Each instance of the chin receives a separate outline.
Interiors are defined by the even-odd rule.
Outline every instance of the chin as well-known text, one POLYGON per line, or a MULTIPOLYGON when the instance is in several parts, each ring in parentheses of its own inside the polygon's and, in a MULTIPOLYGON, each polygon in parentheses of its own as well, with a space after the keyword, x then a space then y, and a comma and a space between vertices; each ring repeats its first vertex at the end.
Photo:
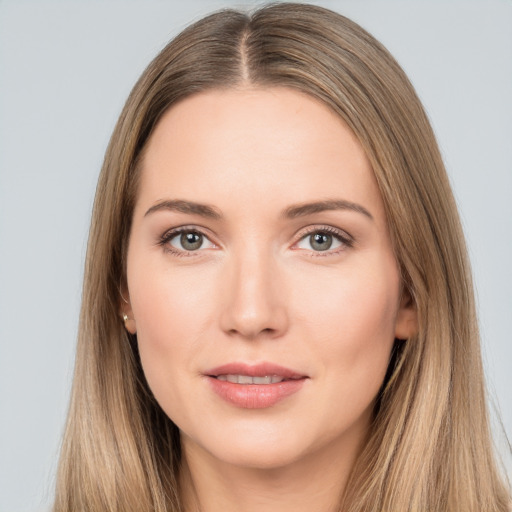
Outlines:
POLYGON ((199 450, 222 463, 237 467, 267 470, 282 468, 292 464, 305 457, 310 451, 314 451, 315 447, 307 440, 308 436, 303 433, 301 429, 295 428, 285 428, 281 425, 274 429, 270 425, 250 426, 242 426, 238 425, 236 429, 223 429, 217 432, 210 430, 206 439, 203 435, 195 439, 186 435, 182 438, 186 452, 199 450))
POLYGON ((257 445, 248 446, 233 445, 232 449, 226 450, 221 453, 212 454, 227 464, 236 467, 259 470, 268 470, 277 469, 289 466, 301 458, 301 451, 298 447, 292 446, 284 446, 277 442, 273 441, 267 442, 264 447, 257 445))

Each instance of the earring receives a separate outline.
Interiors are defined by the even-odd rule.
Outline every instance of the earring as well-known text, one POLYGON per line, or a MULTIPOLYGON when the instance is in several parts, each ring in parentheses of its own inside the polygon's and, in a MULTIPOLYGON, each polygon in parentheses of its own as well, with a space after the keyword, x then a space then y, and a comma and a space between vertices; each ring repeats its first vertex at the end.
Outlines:
POLYGON ((128 333, 132 334, 132 335, 136 334, 136 326, 135 319, 133 318, 129 318, 127 314, 122 312, 121 317, 124 323, 124 327, 128 333))

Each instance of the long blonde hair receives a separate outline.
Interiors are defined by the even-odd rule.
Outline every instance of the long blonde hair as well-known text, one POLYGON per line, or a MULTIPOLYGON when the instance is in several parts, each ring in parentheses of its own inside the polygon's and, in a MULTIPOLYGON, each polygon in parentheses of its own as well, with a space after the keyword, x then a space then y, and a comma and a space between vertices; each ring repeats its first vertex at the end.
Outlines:
POLYGON ((179 431, 156 403, 147 385, 139 361, 136 337, 127 334, 120 316, 120 288, 124 284, 126 250, 137 189, 139 163, 149 137, 164 112, 182 98, 213 88, 228 88, 244 82, 263 87, 284 86, 300 90, 325 103, 346 122, 358 138, 370 160, 381 191, 402 280, 418 310, 419 335, 396 345, 385 384, 379 395, 369 439, 352 472, 340 508, 343 512, 375 511, 384 512, 427 511, 502 512, 509 509, 509 491, 496 466, 490 434, 473 291, 464 238, 443 163, 429 121, 407 77, 385 48, 359 26, 334 12, 315 6, 283 3, 266 6, 249 15, 229 10, 210 15, 181 32, 151 63, 132 90, 112 136, 98 184, 88 246, 75 373, 69 415, 61 454, 54 511, 168 512, 181 510, 178 482, 180 450, 179 431))

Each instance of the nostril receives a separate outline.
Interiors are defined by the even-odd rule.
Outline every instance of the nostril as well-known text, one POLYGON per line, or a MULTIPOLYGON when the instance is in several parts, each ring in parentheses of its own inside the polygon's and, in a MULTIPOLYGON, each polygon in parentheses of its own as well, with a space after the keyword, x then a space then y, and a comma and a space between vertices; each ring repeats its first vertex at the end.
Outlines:
POLYGON ((258 264, 254 264, 249 267, 245 265, 243 269, 236 265, 223 282, 224 291, 220 305, 222 309, 219 318, 222 330, 230 336, 238 336, 250 340, 261 337, 271 338, 278 337, 287 330, 288 322, 285 301, 282 293, 278 291, 278 279, 271 279, 272 271, 261 269, 261 259, 258 264))

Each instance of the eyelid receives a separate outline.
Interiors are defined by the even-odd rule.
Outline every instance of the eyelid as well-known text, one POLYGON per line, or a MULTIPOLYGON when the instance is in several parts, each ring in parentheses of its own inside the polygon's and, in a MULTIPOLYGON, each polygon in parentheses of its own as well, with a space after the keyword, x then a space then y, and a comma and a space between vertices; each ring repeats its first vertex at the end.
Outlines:
MULTIPOLYGON (((309 252, 314 256, 327 256, 336 254, 354 246, 355 241, 353 236, 344 230, 328 225, 311 225, 300 230, 297 234, 294 242, 291 247, 292 250, 301 250, 309 252), (323 251, 319 251, 300 249, 296 247, 299 242, 314 233, 326 233, 331 235, 338 239, 342 244, 342 246, 334 249, 323 251)), ((167 230, 159 237, 158 244, 164 247, 166 251, 178 256, 200 256, 204 249, 193 251, 180 250, 170 245, 169 241, 181 233, 186 232, 193 232, 203 235, 217 250, 221 245, 212 240, 212 235, 209 234, 209 230, 200 226, 192 224, 193 225, 184 225, 171 228, 167 230)))
POLYGON ((183 225, 168 229, 159 237, 158 244, 164 248, 164 250, 177 256, 191 257, 198 256, 206 249, 202 249, 195 251, 190 251, 182 250, 170 245, 169 241, 182 233, 196 233, 201 235, 207 239, 211 244, 215 246, 214 248, 219 248, 219 244, 213 241, 212 238, 207 229, 196 225, 183 225))
POLYGON ((311 253, 315 256, 326 256, 336 254, 354 246, 355 241, 354 237, 344 230, 328 225, 311 225, 299 231, 296 237, 296 241, 292 245, 292 250, 303 250, 311 253), (331 250, 319 251, 300 249, 296 247, 298 243, 314 233, 326 233, 335 237, 342 243, 342 246, 331 250))

